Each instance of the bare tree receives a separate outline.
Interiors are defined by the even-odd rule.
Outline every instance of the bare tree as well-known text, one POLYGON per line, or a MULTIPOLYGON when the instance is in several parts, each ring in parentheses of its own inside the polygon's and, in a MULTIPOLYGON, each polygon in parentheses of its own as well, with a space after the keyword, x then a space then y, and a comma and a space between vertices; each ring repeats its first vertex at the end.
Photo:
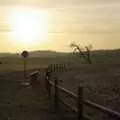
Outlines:
POLYGON ((91 55, 91 53, 92 45, 86 46, 83 48, 79 45, 74 42, 70 44, 71 49, 72 48, 74 53, 79 53, 79 55, 85 59, 86 59, 89 64, 92 64, 91 55))

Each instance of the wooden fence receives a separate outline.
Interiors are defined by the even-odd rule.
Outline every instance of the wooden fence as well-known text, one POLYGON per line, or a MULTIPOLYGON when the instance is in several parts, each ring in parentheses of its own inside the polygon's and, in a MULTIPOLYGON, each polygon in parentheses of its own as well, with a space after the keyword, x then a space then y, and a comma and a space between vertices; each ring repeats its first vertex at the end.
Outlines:
POLYGON ((52 72, 60 72, 58 73, 66 71, 67 69, 65 64, 50 64, 47 69, 52 72))
POLYGON ((33 84, 31 85, 36 84, 39 82, 39 71, 35 70, 37 71, 32 72, 29 76, 30 84, 33 84))
POLYGON ((58 79, 56 78, 53 80, 51 80, 49 75, 51 74, 46 74, 45 81, 46 79, 46 87, 48 91, 49 98, 53 97, 52 94, 51 88, 53 87, 54 91, 53 94, 54 92, 54 109, 57 111, 59 108, 59 102, 63 104, 77 113, 77 116, 78 120, 82 120, 83 119, 88 120, 92 120, 89 116, 85 115, 83 115, 83 107, 84 105, 89 107, 92 108, 97 109, 99 111, 105 113, 103 114, 107 114, 113 117, 115 118, 113 119, 120 119, 120 113, 112 110, 100 105, 88 100, 84 100, 83 97, 83 87, 79 86, 78 85, 78 90, 77 94, 74 93, 62 87, 58 84, 58 79), (59 93, 59 92, 63 92, 64 93, 68 96, 76 101, 76 105, 77 106, 73 107, 69 104, 64 101, 64 100, 60 98, 59 93))

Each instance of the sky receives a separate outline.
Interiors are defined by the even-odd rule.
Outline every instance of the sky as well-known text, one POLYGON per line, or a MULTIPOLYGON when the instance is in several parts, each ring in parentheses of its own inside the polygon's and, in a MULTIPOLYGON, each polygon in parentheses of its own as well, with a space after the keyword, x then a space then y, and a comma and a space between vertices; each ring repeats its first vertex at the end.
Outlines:
POLYGON ((25 49, 30 50, 48 50, 65 51, 67 52, 72 50, 69 46, 70 42, 75 42, 81 46, 85 46, 91 44, 93 47, 93 49, 115 49, 120 47, 120 13, 119 15, 120 7, 120 0, 4 0, 0 0, 0 52, 19 52, 25 49), (40 35, 37 34, 38 31, 40 35), (14 36, 11 36, 11 32, 12 34, 14 36), (15 30, 18 29, 19 31, 15 30), (32 30, 29 29, 32 28, 32 30))

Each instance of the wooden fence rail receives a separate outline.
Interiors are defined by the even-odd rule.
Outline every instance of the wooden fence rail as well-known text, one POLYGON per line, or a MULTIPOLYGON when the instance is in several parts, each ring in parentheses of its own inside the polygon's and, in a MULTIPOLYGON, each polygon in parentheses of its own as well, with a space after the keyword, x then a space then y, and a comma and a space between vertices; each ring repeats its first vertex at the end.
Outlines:
POLYGON ((88 100, 84 100, 83 97, 83 88, 80 86, 78 86, 78 90, 77 94, 74 93, 62 87, 58 84, 58 81, 56 77, 54 80, 47 79, 51 77, 47 76, 44 78, 46 78, 47 88, 49 95, 50 99, 52 97, 51 94, 52 94, 51 89, 53 86, 54 90, 54 107, 56 111, 59 109, 59 102, 63 104, 67 107, 71 109, 76 112, 77 112, 78 117, 77 115, 78 120, 82 120, 83 118, 87 120, 92 120, 89 116, 85 115, 83 115, 83 105, 85 105, 91 108, 97 109, 99 111, 112 116, 116 119, 120 119, 120 113, 107 108, 101 105, 100 105, 88 100), (59 93, 60 91, 64 93, 68 96, 75 100, 76 100, 76 106, 74 106, 74 107, 67 103, 62 99, 59 97, 59 93))

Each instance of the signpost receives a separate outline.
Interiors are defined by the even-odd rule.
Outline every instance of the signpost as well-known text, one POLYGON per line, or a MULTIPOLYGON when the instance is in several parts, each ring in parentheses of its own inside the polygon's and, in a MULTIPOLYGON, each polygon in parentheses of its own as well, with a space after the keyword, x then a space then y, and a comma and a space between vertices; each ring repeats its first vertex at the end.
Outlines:
POLYGON ((23 51, 21 54, 24 60, 24 81, 26 81, 27 77, 27 59, 29 55, 29 52, 27 51, 23 51))

